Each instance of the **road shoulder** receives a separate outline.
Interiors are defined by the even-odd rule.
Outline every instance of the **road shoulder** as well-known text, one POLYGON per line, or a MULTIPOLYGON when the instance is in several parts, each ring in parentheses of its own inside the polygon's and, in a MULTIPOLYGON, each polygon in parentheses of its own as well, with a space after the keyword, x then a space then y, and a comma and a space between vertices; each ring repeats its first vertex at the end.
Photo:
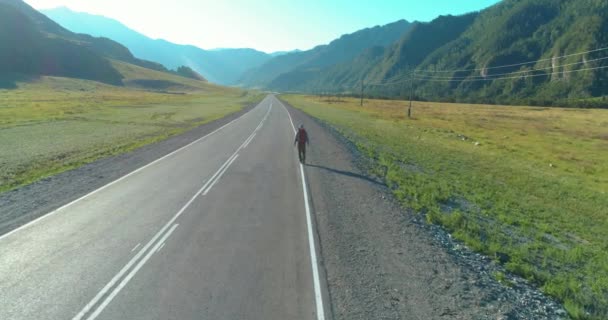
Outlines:
POLYGON ((182 134, 174 136, 162 141, 148 145, 127 153, 98 160, 75 169, 42 179, 31 184, 0 194, 0 236, 20 227, 64 205, 109 183, 206 135, 246 113, 259 104, 255 103, 247 106, 241 110, 218 120, 202 125, 182 134))
POLYGON ((469 251, 464 258, 462 251, 454 252, 443 242, 451 240, 447 234, 420 221, 419 216, 402 208, 393 198, 390 192, 382 182, 368 175, 361 169, 365 161, 352 145, 325 124, 284 103, 297 124, 304 124, 311 138, 306 169, 319 234, 322 260, 326 273, 331 311, 335 319, 558 319, 564 315, 558 305, 529 286, 517 284, 514 288, 502 285, 492 276, 493 262, 469 251))

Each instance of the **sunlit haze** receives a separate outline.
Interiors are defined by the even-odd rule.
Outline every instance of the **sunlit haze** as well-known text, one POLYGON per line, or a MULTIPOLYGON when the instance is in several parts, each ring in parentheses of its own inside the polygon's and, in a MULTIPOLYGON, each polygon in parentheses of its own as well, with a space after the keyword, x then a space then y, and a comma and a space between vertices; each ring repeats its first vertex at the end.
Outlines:
POLYGON ((363 28, 386 24, 400 19, 428 21, 441 14, 460 14, 481 9, 498 2, 498 0, 468 0, 464 1, 442 0, 419 1, 415 0, 354 1, 344 0, 324 1, 320 0, 302 1, 276 0, 259 1, 241 0, 180 0, 168 1, 115 0, 25 0, 37 10, 65 6, 76 11, 100 15, 118 20, 133 29, 153 38, 160 38, 182 44, 192 44, 205 49, 247 47, 269 52, 298 49, 308 49, 316 45, 327 43, 343 34, 350 33, 363 28))

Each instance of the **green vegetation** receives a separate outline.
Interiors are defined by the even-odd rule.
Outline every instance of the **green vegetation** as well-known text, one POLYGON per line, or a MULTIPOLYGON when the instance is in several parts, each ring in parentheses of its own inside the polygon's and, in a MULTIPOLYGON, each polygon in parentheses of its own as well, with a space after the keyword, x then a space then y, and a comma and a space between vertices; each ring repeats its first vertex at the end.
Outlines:
POLYGON ((283 97, 294 106, 330 124, 358 146, 359 150, 374 161, 373 173, 385 179, 396 197, 405 205, 425 215, 428 222, 440 224, 470 247, 504 263, 507 269, 534 282, 547 293, 561 300, 575 319, 608 319, 608 178, 608 110, 520 107, 414 102, 412 119, 406 118, 407 102, 370 100, 361 108, 355 98, 329 103, 316 97, 291 95, 283 97))
POLYGON ((242 109, 244 105, 259 101, 263 95, 210 85, 203 82, 180 77, 119 62, 113 61, 113 65, 124 74, 126 79, 154 79, 174 84, 171 90, 188 89, 180 94, 175 94, 112 86, 92 81, 53 77, 44 77, 17 83, 15 89, 0 91, 0 191, 5 191, 31 182, 46 176, 73 168, 100 158, 125 152, 185 131, 242 109))
POLYGON ((180 76, 197 80, 202 81, 206 81, 206 79, 201 75, 195 71, 188 67, 184 66, 180 66, 173 72, 176 74, 180 76))
POLYGON ((299 90, 304 83, 316 81, 319 71, 336 64, 345 63, 351 60, 368 48, 376 46, 385 47, 396 41, 412 25, 404 19, 390 24, 361 30, 351 33, 333 41, 327 45, 321 45, 309 50, 289 53, 275 57, 259 67, 246 72, 240 82, 249 86, 265 86, 278 90, 299 90))
POLYGON ((248 83, 286 92, 303 92, 359 94, 361 81, 366 83, 365 93, 368 97, 385 98, 409 98, 411 78, 415 99, 431 101, 574 107, 608 107, 606 99, 592 99, 608 95, 608 50, 591 52, 580 55, 575 54, 608 47, 608 2, 603 0, 504 0, 480 12, 459 16, 441 16, 428 23, 414 23, 393 43, 381 44, 368 41, 355 50, 348 50, 341 60, 335 59, 330 64, 304 65, 298 55, 303 57, 311 51, 274 58, 260 69, 260 75, 248 83), (281 62, 281 69, 272 69, 281 62))
POLYGON ((0 3, 0 74, 7 85, 11 86, 15 85, 11 78, 9 73, 14 73, 58 75, 96 80, 115 85, 121 84, 121 75, 111 67, 107 60, 84 47, 76 43, 57 37, 50 37, 43 32, 23 13, 11 6, 0 3))
POLYGON ((120 73, 112 67, 106 58, 118 60, 150 69, 166 72, 170 72, 160 64, 135 58, 127 48, 118 43, 106 38, 97 38, 87 35, 73 33, 63 28, 42 14, 38 12, 21 0, 0 0, 0 76, 0 88, 14 88, 19 80, 14 78, 13 74, 43 75, 67 77, 99 81, 115 85, 122 85, 120 73))

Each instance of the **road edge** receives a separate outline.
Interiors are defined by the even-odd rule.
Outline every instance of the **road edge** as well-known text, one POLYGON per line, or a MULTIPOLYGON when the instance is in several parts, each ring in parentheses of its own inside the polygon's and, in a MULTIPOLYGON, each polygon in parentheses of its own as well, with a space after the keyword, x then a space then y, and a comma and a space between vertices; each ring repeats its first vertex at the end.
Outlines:
MULTIPOLYGON (((312 233, 312 239, 308 239, 314 242, 315 259, 316 263, 312 261, 313 269, 316 265, 318 279, 314 279, 314 270, 313 273, 313 281, 319 281, 321 308, 323 313, 321 317, 317 314, 317 320, 335 319, 333 304, 331 302, 331 293, 328 282, 326 266, 324 262, 322 245, 318 228, 318 220, 311 191, 309 185, 309 180, 307 171, 301 163, 298 163, 304 190, 304 200, 307 207, 307 218, 310 218, 312 233)), ((296 128, 290 111, 293 107, 275 95, 276 100, 280 102, 282 106, 287 113, 295 135, 296 128)), ((318 301, 315 301, 318 310, 318 301)))
POLYGON ((265 100, 269 96, 265 96, 262 100, 248 105, 236 112, 227 115, 221 118, 199 126, 185 132, 125 153, 100 159, 73 169, 39 180, 30 184, 0 194, 0 212, 7 212, 6 216, 0 216, 0 240, 45 218, 64 208, 129 176, 211 135, 246 115, 265 100), (19 208, 17 202, 24 198, 29 201, 24 208, 19 208), (82 184, 82 186, 73 186, 65 184, 82 184))

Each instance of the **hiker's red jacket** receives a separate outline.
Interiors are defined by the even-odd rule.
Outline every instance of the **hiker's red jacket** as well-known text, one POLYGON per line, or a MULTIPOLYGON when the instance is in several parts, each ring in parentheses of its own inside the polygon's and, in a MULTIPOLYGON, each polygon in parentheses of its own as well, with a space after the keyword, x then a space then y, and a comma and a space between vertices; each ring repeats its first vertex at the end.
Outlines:
POLYGON ((299 129, 296 135, 294 143, 298 142, 298 146, 303 146, 308 143, 308 137, 307 133, 305 129, 301 128, 302 129, 299 129))

